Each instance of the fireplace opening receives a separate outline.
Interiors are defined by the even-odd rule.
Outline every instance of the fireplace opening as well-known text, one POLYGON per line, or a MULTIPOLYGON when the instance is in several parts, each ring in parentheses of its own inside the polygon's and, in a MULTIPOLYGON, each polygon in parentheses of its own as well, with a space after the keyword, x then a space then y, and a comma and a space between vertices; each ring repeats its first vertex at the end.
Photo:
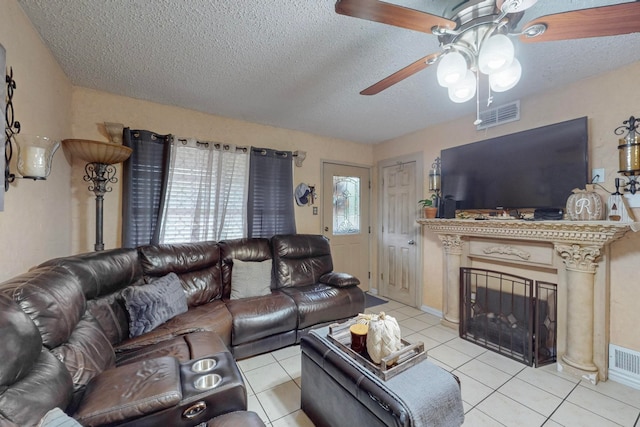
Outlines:
POLYGON ((461 338, 531 366, 545 365, 556 361, 556 316, 557 286, 551 283, 539 281, 491 270, 462 267, 460 271, 461 297, 460 302, 461 306, 460 333, 461 338))

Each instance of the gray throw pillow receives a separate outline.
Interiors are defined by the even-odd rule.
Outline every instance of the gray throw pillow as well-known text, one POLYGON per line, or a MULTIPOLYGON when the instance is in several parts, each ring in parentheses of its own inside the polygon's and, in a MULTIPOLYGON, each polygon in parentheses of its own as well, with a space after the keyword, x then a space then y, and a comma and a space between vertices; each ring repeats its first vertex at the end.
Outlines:
POLYGON ((39 422, 36 427, 83 427, 76 419, 72 418, 65 413, 59 408, 54 408, 45 414, 39 422))
POLYGON ((271 292, 271 280, 272 260, 268 259, 263 261, 249 261, 247 262, 235 259, 233 261, 230 299, 236 299, 260 296, 269 295, 271 292))
POLYGON ((130 338, 141 335, 154 329, 168 320, 188 310, 186 297, 178 277, 175 273, 171 273, 153 281, 149 284, 138 286, 129 286, 122 291, 122 295, 129 318, 129 334, 130 338))

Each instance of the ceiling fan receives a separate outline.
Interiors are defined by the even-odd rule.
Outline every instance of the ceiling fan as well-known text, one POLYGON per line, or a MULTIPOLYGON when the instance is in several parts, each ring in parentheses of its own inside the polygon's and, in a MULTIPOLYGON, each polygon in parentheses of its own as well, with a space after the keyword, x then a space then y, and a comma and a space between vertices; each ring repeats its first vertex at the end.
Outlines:
POLYGON ((377 0, 338 0, 334 8, 338 14, 359 18, 435 35, 440 41, 441 51, 430 54, 403 68, 360 92, 363 95, 374 95, 426 68, 437 63, 437 75, 439 84, 448 88, 450 99, 455 102, 465 102, 474 97, 478 89, 481 73, 488 76, 491 90, 496 92, 505 91, 515 86, 521 77, 522 69, 514 54, 514 46, 509 37, 517 36, 524 43, 608 36, 640 32, 640 1, 564 12, 539 17, 523 25, 521 29, 516 29, 526 10, 535 4, 538 0, 468 0, 450 1, 454 6, 448 7, 440 16, 377 0))

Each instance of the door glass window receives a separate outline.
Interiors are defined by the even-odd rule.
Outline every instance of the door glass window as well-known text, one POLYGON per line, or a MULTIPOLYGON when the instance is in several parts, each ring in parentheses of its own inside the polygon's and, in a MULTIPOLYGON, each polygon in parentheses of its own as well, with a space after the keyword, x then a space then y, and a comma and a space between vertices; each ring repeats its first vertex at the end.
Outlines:
POLYGON ((337 235, 356 234, 360 233, 360 177, 333 176, 333 234, 337 235))

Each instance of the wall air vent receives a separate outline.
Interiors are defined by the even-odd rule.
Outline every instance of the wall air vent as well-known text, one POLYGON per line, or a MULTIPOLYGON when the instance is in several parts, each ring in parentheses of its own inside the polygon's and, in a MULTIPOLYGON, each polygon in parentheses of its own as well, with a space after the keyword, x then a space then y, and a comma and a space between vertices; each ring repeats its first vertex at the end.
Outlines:
POLYGON ((640 389, 640 352, 635 351, 612 344, 609 344, 609 378, 613 380, 637 389, 640 389))
POLYGON ((520 119, 520 101, 519 100, 490 109, 485 110, 480 112, 480 119, 483 121, 477 126, 477 130, 481 130, 489 128, 511 122, 516 121, 520 119))

